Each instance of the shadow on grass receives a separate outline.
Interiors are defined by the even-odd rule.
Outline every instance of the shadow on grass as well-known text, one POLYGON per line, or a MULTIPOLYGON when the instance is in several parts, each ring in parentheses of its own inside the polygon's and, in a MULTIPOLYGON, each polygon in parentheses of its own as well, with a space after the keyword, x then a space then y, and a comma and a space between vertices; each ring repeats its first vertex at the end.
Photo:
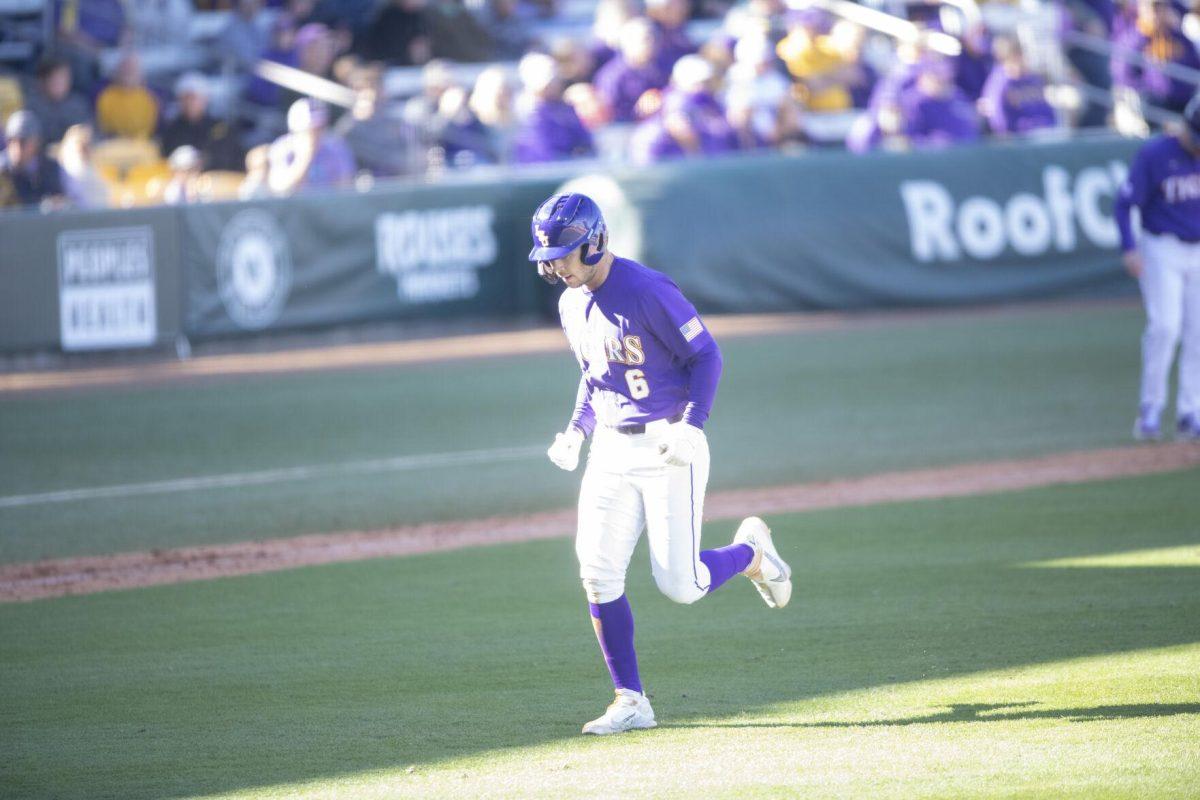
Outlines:
POLYGON ((964 723, 1048 719, 1061 719, 1074 722, 1105 721, 1126 719, 1162 717, 1187 714, 1200 714, 1200 703, 1164 704, 1108 705, 1081 708, 1033 709, 1038 703, 1030 701, 1021 703, 987 704, 951 704, 942 712, 922 716, 882 720, 801 722, 797 723, 758 723, 666 724, 666 728, 832 728, 889 727, 945 723, 964 723), (1013 708, 1024 710, 991 713, 1013 708))

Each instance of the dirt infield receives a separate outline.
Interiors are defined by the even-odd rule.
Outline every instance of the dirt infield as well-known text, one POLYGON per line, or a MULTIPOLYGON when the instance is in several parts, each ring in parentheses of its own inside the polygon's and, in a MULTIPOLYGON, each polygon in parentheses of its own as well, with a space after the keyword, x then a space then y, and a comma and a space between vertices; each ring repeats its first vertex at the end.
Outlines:
MULTIPOLYGON (((305 566, 451 550, 474 546, 565 537, 574 530, 573 508, 530 515, 416 525, 373 531, 353 531, 250 542, 130 553, 99 557, 80 557, 0 566, 0 602, 23 601, 284 570, 305 566)), ((1200 444, 1172 444, 1074 452, 1021 460, 994 461, 872 475, 858 478, 713 493, 706 499, 707 520, 736 519, 751 513, 764 515, 915 500, 987 494, 1038 487, 1175 471, 1200 465, 1200 444)))

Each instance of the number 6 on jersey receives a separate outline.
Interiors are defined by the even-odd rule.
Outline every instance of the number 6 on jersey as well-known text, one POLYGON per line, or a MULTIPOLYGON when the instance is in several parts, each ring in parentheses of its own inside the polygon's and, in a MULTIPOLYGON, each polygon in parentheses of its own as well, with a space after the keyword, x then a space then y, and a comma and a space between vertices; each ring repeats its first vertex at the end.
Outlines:
POLYGON ((650 393, 650 388, 645 378, 644 372, 639 369, 632 369, 625 372, 625 378, 630 390, 630 395, 632 399, 645 399, 650 393))

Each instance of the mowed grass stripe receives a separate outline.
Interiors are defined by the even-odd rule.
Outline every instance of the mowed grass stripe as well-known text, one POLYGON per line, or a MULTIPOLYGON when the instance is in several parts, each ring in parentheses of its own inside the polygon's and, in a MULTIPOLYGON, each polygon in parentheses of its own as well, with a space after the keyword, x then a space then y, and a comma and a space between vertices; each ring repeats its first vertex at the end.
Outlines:
MULTIPOLYGON (((778 543, 795 570, 797 592, 789 609, 771 612, 740 577, 694 607, 672 604, 655 591, 644 547, 634 556, 627 589, 637 617, 642 670, 662 726, 646 734, 598 740, 579 737, 579 724, 600 711, 610 695, 568 542, 550 541, 305 569, 267 575, 0 607, 0 781, 6 797, 578 797, 582 796, 1029 797, 1184 797, 1200 784, 1200 645, 1200 570, 1194 567, 1026 568, 1027 564, 1194 545, 1200 540, 1195 471, 998 495, 815 512, 773 519, 778 543)), ((705 527, 705 544, 725 542, 732 525, 705 527)))
MULTIPOLYGON (((0 565, 0 602, 28 600, 268 572, 328 563, 352 561, 567 536, 575 529, 574 510, 563 510, 515 517, 468 520, 368 532, 347 532, 210 546, 0 565)), ((739 519, 750 514, 771 515, 811 510, 1014 491, 1028 488, 1174 471, 1200 465, 1200 446, 1187 443, 1072 453, 1018 461, 1006 461, 883 474, 854 479, 713 493, 705 502, 706 520, 739 519)))
POLYGON ((0 496, 0 509, 100 499, 127 498, 148 495, 249 487, 296 481, 447 467, 503 463, 529 459, 543 454, 545 447, 528 446, 460 452, 432 453, 361 461, 188 478, 142 483, 75 489, 24 495, 0 496))

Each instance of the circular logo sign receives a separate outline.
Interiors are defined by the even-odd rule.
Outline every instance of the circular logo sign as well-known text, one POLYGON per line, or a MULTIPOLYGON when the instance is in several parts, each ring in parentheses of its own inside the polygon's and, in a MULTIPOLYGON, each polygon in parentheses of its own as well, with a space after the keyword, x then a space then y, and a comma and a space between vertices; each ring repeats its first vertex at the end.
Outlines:
POLYGON ((272 215, 262 209, 247 209, 236 214, 227 224, 222 232, 217 251, 216 262, 218 293, 229 316, 239 327, 252 330, 265 328, 279 318, 289 294, 293 277, 289 248, 282 229, 272 215))

